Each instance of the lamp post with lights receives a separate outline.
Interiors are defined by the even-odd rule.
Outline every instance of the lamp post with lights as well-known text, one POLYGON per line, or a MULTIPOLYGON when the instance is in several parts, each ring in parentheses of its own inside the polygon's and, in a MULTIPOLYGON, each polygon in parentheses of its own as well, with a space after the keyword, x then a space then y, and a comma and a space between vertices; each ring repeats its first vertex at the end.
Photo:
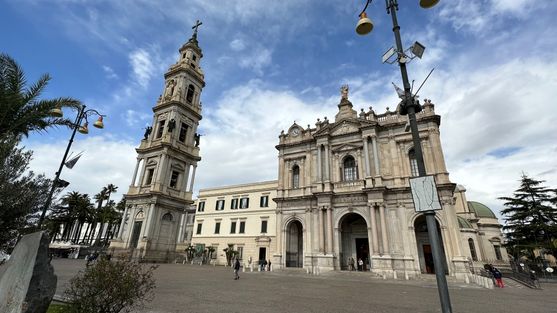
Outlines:
MULTIPOLYGON (((73 130, 61 162, 58 170, 52 183, 52 186, 48 195, 40 217, 37 226, 38 229, 40 229, 44 220, 47 211, 51 204, 53 195, 57 187, 63 186, 67 186, 67 182, 60 180, 60 175, 67 158, 68 154, 73 142, 77 130, 78 131, 83 134, 88 134, 88 117, 92 115, 98 116, 98 120, 94 122, 93 126, 100 129, 104 128, 103 117, 106 116, 99 113, 99 112, 93 109, 86 109, 86 105, 81 105, 74 123, 72 125, 73 130), (83 126, 81 123, 84 121, 83 126)), ((55 108, 50 111, 50 115, 56 117, 62 117, 64 112, 59 108, 55 108)))
MULTIPOLYGON (((423 155, 416 118, 416 113, 420 112, 422 108, 416 98, 412 93, 407 71, 406 64, 413 58, 405 54, 402 43, 396 12, 398 9, 398 4, 397 0, 385 0, 387 13, 391 15, 392 19, 396 47, 389 50, 384 56, 383 63, 391 56, 395 54, 400 68, 404 89, 404 93, 401 97, 400 114, 408 116, 417 164, 419 177, 427 177, 423 159, 423 155)), ((445 267, 443 261, 443 255, 435 218, 435 211, 431 210, 422 211, 426 218, 427 227, 433 255, 435 271, 442 312, 447 313, 452 312, 447 282, 445 275, 445 267)), ((373 28, 373 23, 367 16, 365 11, 372 0, 366 0, 366 4, 359 16, 360 18, 355 31, 360 35, 365 35, 371 32, 373 28)), ((440 0, 420 0, 419 3, 422 8, 431 8, 437 4, 440 0)), ((412 53, 420 58, 425 47, 416 42, 412 48, 412 53)))

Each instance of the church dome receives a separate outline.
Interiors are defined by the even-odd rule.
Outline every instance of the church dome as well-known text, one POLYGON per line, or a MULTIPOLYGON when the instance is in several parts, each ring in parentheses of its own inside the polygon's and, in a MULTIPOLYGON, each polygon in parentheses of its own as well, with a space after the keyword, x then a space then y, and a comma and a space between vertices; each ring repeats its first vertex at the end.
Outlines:
POLYGON ((460 216, 457 216, 458 221, 459 225, 459 228, 464 228, 473 229, 472 225, 469 221, 464 218, 460 216))
POLYGON ((468 207, 471 212, 475 213, 475 215, 479 218, 492 218, 496 219, 497 218, 491 209, 481 203, 473 201, 468 201, 468 207))

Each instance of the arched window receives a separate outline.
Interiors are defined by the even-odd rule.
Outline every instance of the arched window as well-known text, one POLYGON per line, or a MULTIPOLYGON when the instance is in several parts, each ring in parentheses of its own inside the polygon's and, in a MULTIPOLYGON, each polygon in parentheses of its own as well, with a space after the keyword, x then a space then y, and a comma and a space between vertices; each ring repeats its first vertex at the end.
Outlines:
POLYGON ((478 261, 477 256, 475 248, 475 246, 474 242, 472 238, 469 238, 468 241, 470 251, 471 255, 473 261, 478 261))
POLYGON ((193 101, 194 94, 195 90, 195 88, 191 83, 188 87, 188 89, 186 97, 187 102, 192 103, 193 101))
POLYGON ((300 170, 298 165, 295 165, 292 169, 292 188, 299 188, 299 182, 300 176, 299 178, 300 172, 300 170))
POLYGON ((162 221, 172 221, 173 217, 172 218, 172 214, 168 213, 164 214, 162 217, 162 221))
POLYGON ((343 164, 343 180, 346 181, 350 181, 357 180, 357 169, 355 160, 352 156, 348 156, 344 159, 343 164))
POLYGON ((414 177, 419 176, 418 167, 414 148, 413 148, 409 150, 408 155, 410 166, 411 176, 414 177))

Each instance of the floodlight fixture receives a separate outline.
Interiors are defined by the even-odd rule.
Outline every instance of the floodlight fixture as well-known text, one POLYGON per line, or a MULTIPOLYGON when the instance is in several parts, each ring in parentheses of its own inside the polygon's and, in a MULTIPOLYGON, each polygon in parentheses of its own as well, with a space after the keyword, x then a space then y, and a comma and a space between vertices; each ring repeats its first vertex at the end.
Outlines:
POLYGON ((425 48, 425 46, 420 43, 417 41, 416 41, 411 48, 411 51, 413 55, 421 59, 423 55, 425 48))

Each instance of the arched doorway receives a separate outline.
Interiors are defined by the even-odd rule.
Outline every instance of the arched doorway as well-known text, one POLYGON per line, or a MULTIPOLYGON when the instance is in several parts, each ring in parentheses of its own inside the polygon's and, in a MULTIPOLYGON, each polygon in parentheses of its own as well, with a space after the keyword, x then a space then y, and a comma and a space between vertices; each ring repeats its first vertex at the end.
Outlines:
POLYGON ((291 221, 287 227, 286 246, 286 267, 303 267, 303 228, 302 224, 298 221, 291 221))
POLYGON ((355 213, 349 213, 343 217, 340 223, 340 233, 341 237, 340 241, 341 245, 339 253, 341 270, 350 270, 351 257, 354 261, 354 265, 356 269, 365 271, 370 269, 369 263, 370 259, 369 248, 369 242, 367 228, 367 224, 363 217, 355 213), (364 266, 358 267, 358 261, 361 258, 364 266))
MULTIPOLYGON (((421 272, 425 274, 434 274, 435 272, 432 249, 431 244, 429 240, 428 230, 425 215, 421 215, 415 219, 414 226, 417 246, 420 268, 421 272)), ((443 239, 441 233, 439 224, 437 220, 436 221, 437 231, 440 242, 442 249, 442 259, 444 264, 445 274, 448 274, 448 268, 445 255, 443 239)))

